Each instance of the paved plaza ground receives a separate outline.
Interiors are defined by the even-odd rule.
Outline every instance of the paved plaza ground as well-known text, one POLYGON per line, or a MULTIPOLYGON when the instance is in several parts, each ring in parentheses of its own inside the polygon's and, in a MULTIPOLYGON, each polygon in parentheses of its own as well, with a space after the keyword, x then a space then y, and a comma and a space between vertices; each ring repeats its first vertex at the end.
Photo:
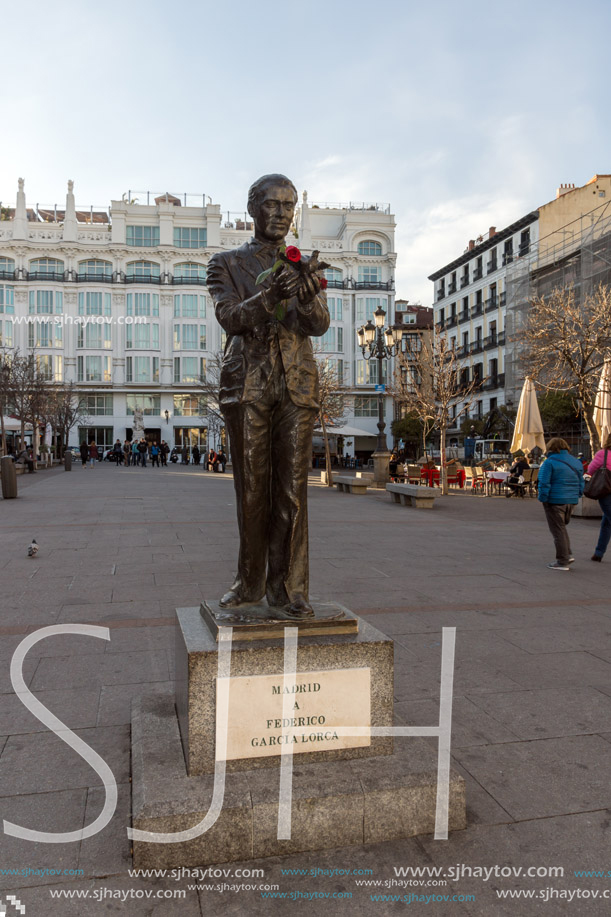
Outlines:
MULTIPOLYGON (((25 709, 11 688, 10 657, 25 635, 40 627, 60 623, 90 623, 110 628, 110 642, 83 636, 54 636, 33 647, 23 667, 29 689, 110 764, 119 785, 119 806, 110 824, 91 840, 64 844, 37 844, 0 834, 0 899, 14 894, 26 907, 26 916, 119 914, 161 917, 201 915, 318 914, 392 914, 416 907, 419 913, 469 915, 608 914, 610 878, 578 878, 573 870, 608 870, 611 864, 611 561, 591 564, 599 520, 573 519, 570 528, 575 564, 567 574, 546 568, 554 553, 541 506, 533 499, 486 498, 459 492, 437 501, 432 511, 397 506, 381 491, 355 497, 312 484, 310 493, 311 597, 341 602, 395 639, 395 709, 398 723, 432 726, 437 722, 442 627, 457 627, 452 759, 467 785, 468 827, 442 842, 427 837, 229 865, 225 877, 205 878, 198 892, 194 878, 147 879, 130 876, 130 704, 134 695, 173 691, 173 609, 220 596, 231 582, 238 548, 232 477, 179 466, 166 469, 117 468, 107 464, 83 470, 78 463, 69 474, 57 469, 19 478, 20 499, 0 502, 0 802, 2 818, 31 829, 53 832, 75 830, 97 818, 105 798, 98 777, 90 767, 25 709), (508 876, 446 878, 444 885, 383 887, 400 866, 449 868, 458 864, 474 867, 563 867, 564 877, 517 878, 508 876), (597 890, 600 898, 498 899, 497 890, 597 890), (421 904, 371 900, 373 894, 471 896, 475 899, 421 904), (356 885, 364 876, 328 875, 331 870, 372 870, 364 879, 383 882, 380 887, 356 885), (263 885, 274 885, 293 898, 262 898, 263 885), (237 869, 263 868, 264 878, 236 878, 237 869), (185 898, 124 897, 185 890, 185 898), (52 898, 59 891, 88 892, 86 899, 52 898), (305 899, 317 892, 353 896, 348 899, 305 899), (35 560, 25 556, 33 536, 41 547, 35 560), (202 888, 221 884, 254 886, 240 891, 202 888), (282 869, 316 870, 319 875, 283 875, 282 869), (44 868, 80 872, 60 876, 39 874, 44 868)), ((434 739, 398 739, 414 744, 415 754, 435 756, 434 739)))

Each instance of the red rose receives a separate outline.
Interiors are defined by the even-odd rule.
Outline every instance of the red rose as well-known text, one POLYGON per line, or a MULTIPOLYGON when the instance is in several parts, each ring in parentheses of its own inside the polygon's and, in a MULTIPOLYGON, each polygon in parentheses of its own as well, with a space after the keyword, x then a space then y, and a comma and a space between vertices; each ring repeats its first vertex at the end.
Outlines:
POLYGON ((319 281, 320 287, 322 290, 326 290, 328 285, 328 280, 324 277, 319 277, 319 281))
POLYGON ((287 260, 293 263, 297 263, 301 261, 301 253, 299 249, 295 246, 287 246, 285 253, 287 260))

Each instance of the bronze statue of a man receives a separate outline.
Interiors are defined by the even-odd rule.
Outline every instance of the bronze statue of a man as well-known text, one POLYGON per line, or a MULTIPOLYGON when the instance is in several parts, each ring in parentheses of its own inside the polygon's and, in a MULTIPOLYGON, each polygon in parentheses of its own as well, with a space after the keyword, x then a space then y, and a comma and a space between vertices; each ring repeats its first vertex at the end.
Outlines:
POLYGON ((220 380, 220 403, 230 437, 240 539, 237 579, 219 602, 226 609, 259 601, 266 595, 268 605, 282 618, 308 618, 314 614, 309 602, 308 530, 307 525, 307 478, 311 460, 313 427, 318 409, 318 374, 309 336, 323 335, 331 323, 325 296, 316 273, 301 272, 286 263, 261 285, 255 284, 259 275, 278 261, 278 252, 291 226, 297 201, 297 190, 285 175, 271 174, 259 178, 249 189, 248 210, 255 223, 254 239, 235 250, 213 255, 208 268, 208 287, 215 304, 216 317, 227 335, 220 380))

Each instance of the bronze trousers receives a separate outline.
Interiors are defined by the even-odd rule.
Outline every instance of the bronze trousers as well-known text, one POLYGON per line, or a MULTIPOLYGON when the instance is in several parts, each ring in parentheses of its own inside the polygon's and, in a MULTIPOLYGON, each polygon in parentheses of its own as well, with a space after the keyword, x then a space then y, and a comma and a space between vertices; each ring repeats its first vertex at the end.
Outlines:
POLYGON ((237 575, 233 587, 245 601, 258 602, 265 594, 271 606, 284 606, 301 595, 308 600, 309 581, 307 499, 307 483, 312 451, 312 438, 316 409, 299 407, 292 402, 286 387, 281 361, 277 359, 275 367, 262 398, 254 403, 226 406, 223 410, 230 438, 240 543, 237 575))

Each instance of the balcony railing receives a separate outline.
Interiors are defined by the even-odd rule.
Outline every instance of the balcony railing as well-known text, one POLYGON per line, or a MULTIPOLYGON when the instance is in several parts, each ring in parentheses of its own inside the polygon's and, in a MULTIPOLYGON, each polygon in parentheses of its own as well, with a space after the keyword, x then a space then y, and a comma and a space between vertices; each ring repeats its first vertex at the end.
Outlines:
POLYGON ((483 351, 483 340, 480 338, 472 343, 470 349, 470 353, 473 354, 479 353, 483 351))
POLYGON ((485 312, 489 312, 497 310, 499 306, 499 300, 495 297, 491 297, 485 301, 485 312))
POLYGON ((450 283, 448 287, 448 295, 449 295, 456 292, 457 288, 456 282, 454 281, 450 283))
MULTIPOLYGON (((76 282, 101 283, 112 283, 113 281, 113 274, 89 273, 79 273, 76 278, 76 282)), ((115 276, 114 282, 118 282, 115 276)))
POLYGON ((475 317, 481 315, 483 311, 483 305, 481 302, 477 302, 473 305, 472 310, 472 317, 475 317))
POLYGON ((482 268, 476 267, 473 272, 473 281, 475 281, 481 279, 483 275, 483 271, 482 268))
POLYGON ((445 324, 445 329, 449 329, 456 326, 458 322, 457 317, 455 314, 447 318, 445 324))
POLYGON ((207 278, 199 276, 173 276, 172 281, 172 285, 207 285, 207 278))
POLYGON ((497 270, 498 264, 497 266, 497 261, 496 259, 492 259, 487 262, 487 272, 488 274, 493 272, 497 270))
POLYGON ((488 350, 489 349, 498 347, 498 335, 495 331, 495 333, 488 335, 484 340, 484 349, 488 350))
POLYGON ((469 285, 469 276, 464 274, 461 278, 461 289, 469 285))
POLYGON ((501 373, 489 377, 485 382, 483 388, 488 391, 504 388, 505 380, 505 374, 501 373))
POLYGON ((62 282, 67 279, 66 272, 54 272, 35 271, 31 272, 27 272, 27 279, 35 281, 43 280, 49 282, 62 282))
POLYGON ((455 353, 457 358, 460 359, 466 358, 470 352, 470 348, 468 344, 467 345, 463 345, 458 348, 455 353))
POLYGON ((530 243, 522 243, 519 247, 519 256, 523 256, 529 253, 530 249, 530 243))
POLYGON ((502 258, 502 262, 503 266, 504 266, 513 262, 513 252, 508 252, 503 254, 502 258))
POLYGON ((347 289, 349 286, 349 280, 328 280, 327 287, 331 289, 347 289))
POLYGON ((441 300, 441 299, 445 298, 445 289, 441 287, 438 291, 437 296, 437 301, 441 300))
POLYGON ((2 270, 0 273, 0 280, 14 280, 16 277, 16 270, 9 271, 11 270, 2 270))
POLYGON ((463 310, 459 315, 459 322, 461 323, 469 320, 469 315, 468 308, 467 310, 463 310))
POLYGON ((367 290, 371 289, 376 290, 393 290, 393 281, 359 281, 354 283, 354 288, 357 290, 367 290))
POLYGON ((124 279, 125 283, 130 284, 134 283, 139 284, 161 284, 161 276, 144 275, 140 276, 132 275, 127 275, 124 279))

